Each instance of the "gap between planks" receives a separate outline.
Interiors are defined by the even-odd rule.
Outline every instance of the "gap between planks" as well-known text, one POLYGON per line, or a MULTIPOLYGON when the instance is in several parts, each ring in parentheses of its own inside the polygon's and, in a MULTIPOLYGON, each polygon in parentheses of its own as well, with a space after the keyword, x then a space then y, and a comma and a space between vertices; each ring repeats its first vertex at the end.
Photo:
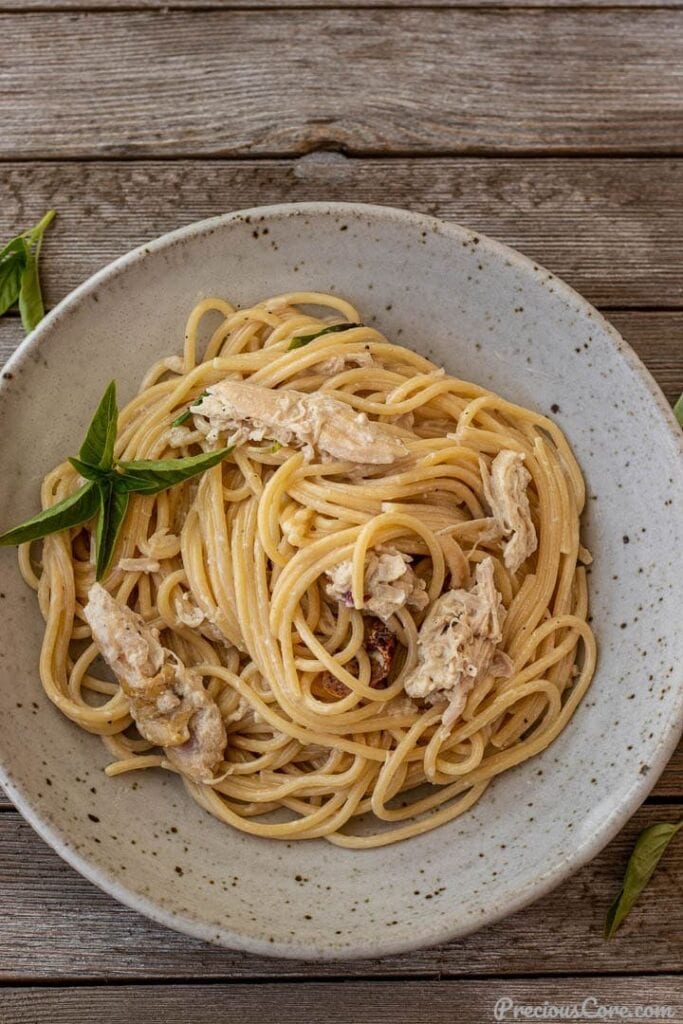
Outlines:
POLYGON ((548 9, 596 11, 627 11, 635 9, 668 10, 683 7, 683 0, 609 0, 243 0, 136 0, 57 0, 50 4, 43 0, 0 0, 0 13, 18 13, 27 12, 40 13, 67 12, 90 13, 133 12, 153 10, 188 10, 200 13, 217 10, 226 11, 238 10, 258 12, 271 9, 304 10, 314 9, 395 10, 414 9, 425 10, 493 10, 498 12, 548 9))
MULTIPOLYGON (((634 1012, 638 1006, 668 1007, 667 1019, 678 1019, 683 1005, 679 977, 664 974, 655 979, 636 976, 616 980, 593 975, 583 979, 546 979, 536 982, 506 979, 415 982, 406 981, 396 986, 369 980, 339 983, 207 986, 196 983, 190 986, 119 987, 113 999, 107 987, 7 989, 4 994, 7 1024, 97 1024, 105 1018, 109 1024, 128 1024, 132 1020, 187 1024, 239 1020, 246 1024, 298 1024, 302 1021, 325 1021, 329 1024, 395 1024, 428 1020, 434 1024, 476 1024, 497 1019, 513 1019, 512 1008, 523 1010, 529 1006, 541 1009, 546 1002, 567 1007, 578 1006, 587 998, 596 1007, 632 1008, 629 1016, 641 1016, 634 1012), (507 1013, 501 1018, 496 1011, 496 1002, 502 998, 507 1001, 507 1013)), ((577 1012, 573 1019, 590 1019, 577 1012)))
MULTIPOLYGON (((264 985, 184 985, 116 987, 113 999, 108 987, 6 989, 4 996, 8 1024, 99 1024, 105 1013, 108 1024, 128 1024, 132 1020, 171 1024, 175 1021, 185 1024, 240 1020, 245 1024, 298 1024, 302 1021, 325 1021, 329 1024, 398 1024, 428 1020, 434 1024, 475 1024, 498 1019, 513 1019, 513 1006, 525 1019, 533 1015, 533 1006, 542 1010, 545 1003, 579 1009, 586 999, 593 1008, 625 1007, 629 1016, 642 1018, 636 1007, 668 1007, 668 1013, 659 1013, 657 1019, 680 1019, 679 1012, 683 1007, 680 980, 676 975, 663 974, 656 978, 636 976, 616 980, 593 975, 582 978, 528 980, 520 979, 406 981, 383 984, 371 979, 338 983, 280 983, 264 985), (501 1017, 497 1011, 499 999, 505 1000, 507 1012, 501 1017)), ((571 1019, 598 1019, 594 1014, 589 1017, 575 1011, 571 1019)))
MULTIPOLYGON (((353 984, 358 982, 389 985, 396 983, 414 983, 418 980, 430 983, 438 982, 489 983, 508 981, 513 984, 538 982, 551 984, 555 982, 592 980, 597 977, 607 978, 615 985, 635 978, 644 980, 649 978, 676 977, 683 973, 659 970, 617 971, 601 974, 594 969, 544 972, 525 971, 509 973, 451 973, 439 971, 432 974, 396 973, 388 974, 367 972, 350 978, 348 972, 340 970, 339 974, 288 977, 257 975, 252 977, 240 975, 235 981, 230 976, 202 978, 201 987, 213 988, 228 985, 236 985, 254 988, 262 986, 297 985, 318 985, 330 987, 340 984, 353 984)), ((147 978, 121 976, 106 980, 106 987, 113 989, 130 987, 138 989, 159 988, 164 981, 178 987, 198 987, 197 977, 147 978)), ((67 978, 46 979, 42 978, 0 980, 0 992, 9 988, 20 989, 51 990, 63 988, 67 978)), ((84 989, 99 986, 99 979, 86 977, 70 978, 67 987, 84 989)), ((279 962, 273 957, 274 966, 279 962)))
POLYGON ((666 806, 641 807, 616 838, 597 857, 554 891, 524 910, 474 934, 439 947, 370 961, 311 963, 253 956, 209 945, 168 930, 124 908, 61 862, 16 812, 0 815, 0 977, 4 982, 66 979, 197 978, 249 978, 279 976, 399 976, 537 974, 573 974, 583 964, 600 973, 656 972, 679 969, 683 906, 670 898, 683 866, 683 843, 670 845, 649 887, 647 897, 640 901, 614 941, 603 940, 604 917, 618 887, 635 838, 645 826, 664 820, 677 820, 683 810, 681 803, 673 801, 666 806))
POLYGON ((0 208, 0 238, 8 238, 36 221, 51 206, 59 212, 45 239, 42 266, 47 305, 52 305, 111 259, 171 229, 230 210, 289 201, 357 201, 403 207, 467 225, 514 246, 567 281, 596 306, 617 309, 628 307, 673 309, 683 306, 680 254, 683 249, 683 159, 564 159, 386 158, 358 159, 327 152, 290 160, 91 162, 12 162, 2 168, 3 202, 0 208))
POLYGON ((667 150, 598 148, 540 148, 470 147, 466 149, 445 149, 397 148, 387 151, 380 149, 352 149, 344 144, 331 142, 325 145, 313 144, 310 148, 288 151, 267 151, 227 153, 207 153, 189 151, 167 152, 158 155, 141 152, 117 154, 97 153, 77 155, 51 152, 17 158, 0 152, 0 165, 15 166, 52 165, 56 162, 66 165, 141 165, 187 163, 193 162, 204 165, 277 164, 287 165, 297 161, 336 158, 367 162, 418 161, 425 163, 432 161, 494 160, 543 162, 556 160, 569 161, 607 160, 612 161, 641 160, 649 162, 683 160, 683 145, 667 150))

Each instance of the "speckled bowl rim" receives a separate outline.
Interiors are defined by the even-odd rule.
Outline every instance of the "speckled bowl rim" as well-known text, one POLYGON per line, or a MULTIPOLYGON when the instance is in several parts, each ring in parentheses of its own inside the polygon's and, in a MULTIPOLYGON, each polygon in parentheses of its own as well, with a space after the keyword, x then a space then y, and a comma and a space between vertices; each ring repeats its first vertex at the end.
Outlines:
MULTIPOLYGON (((683 679, 677 701, 662 728, 656 755, 652 757, 647 775, 636 774, 631 788, 617 803, 594 834, 506 901, 481 913, 477 920, 458 924, 438 923, 428 941, 390 940, 363 942, 340 958, 338 951, 318 948, 312 944, 280 944, 244 935, 226 928, 219 929, 190 915, 165 910, 163 905, 122 885, 112 873, 96 866, 70 846, 67 832, 44 819, 33 807, 30 794, 10 781, 0 750, 0 783, 25 819, 45 842, 78 872, 121 903, 160 924, 212 944, 264 956, 325 961, 383 957, 460 938, 511 915, 548 893, 596 856, 613 839, 651 791, 671 757, 683 733, 683 679)), ((302 202, 255 207, 205 219, 163 235, 130 251, 95 273, 60 302, 10 357, 5 370, 15 372, 38 349, 55 325, 68 316, 79 303, 132 266, 150 256, 237 221, 320 215, 349 215, 402 223, 409 227, 436 232, 460 244, 477 237, 480 251, 507 261, 534 280, 542 266, 516 250, 477 231, 424 214, 373 204, 334 202, 302 202)), ((668 432, 683 459, 683 434, 663 393, 637 355, 613 327, 591 304, 553 273, 555 292, 566 304, 592 316, 616 354, 644 384, 660 414, 661 426, 668 432)), ((8 385, 0 380, 0 398, 8 385)), ((673 470, 683 475, 683 461, 673 470)))

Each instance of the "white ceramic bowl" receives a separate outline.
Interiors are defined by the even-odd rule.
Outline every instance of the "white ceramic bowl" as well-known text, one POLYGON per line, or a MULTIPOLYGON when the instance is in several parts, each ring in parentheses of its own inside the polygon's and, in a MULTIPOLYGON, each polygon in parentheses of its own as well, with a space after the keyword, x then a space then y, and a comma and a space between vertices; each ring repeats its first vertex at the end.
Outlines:
POLYGON ((557 418, 573 444, 590 488, 584 535, 595 556, 589 595, 601 655, 592 688, 567 729, 546 752, 495 781, 473 811, 434 832, 385 849, 351 853, 320 841, 288 844, 246 836, 218 823, 189 800, 177 778, 158 771, 109 779, 101 773, 108 759, 101 742, 68 722, 44 697, 36 671, 42 624, 36 602, 17 574, 12 549, 0 552, 2 580, 0 607, 0 777, 11 798, 43 838, 84 875, 126 904, 169 926, 226 946, 275 955, 314 957, 377 956, 459 936, 507 914, 548 891, 596 854, 636 809, 665 765, 680 733, 682 708, 683 502, 682 436, 659 390, 628 346, 599 314, 560 280, 514 251, 455 225, 393 209, 356 205, 318 203, 270 207, 232 214, 179 230, 123 257, 91 278, 51 313, 6 366, 0 402, 2 523, 9 525, 35 510, 41 476, 80 442, 86 422, 107 381, 116 376, 122 399, 130 398, 145 368, 163 353, 180 349, 186 315, 199 296, 216 293, 243 304, 274 293, 303 288, 339 292, 358 306, 365 319, 456 373, 557 418))

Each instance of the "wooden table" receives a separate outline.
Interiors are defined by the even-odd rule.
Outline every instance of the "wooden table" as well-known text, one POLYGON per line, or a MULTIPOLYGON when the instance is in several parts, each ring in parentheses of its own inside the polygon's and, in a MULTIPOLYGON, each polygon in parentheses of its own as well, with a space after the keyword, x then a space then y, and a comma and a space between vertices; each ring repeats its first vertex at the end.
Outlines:
MULTIPOLYGON (((677 0, 641 0, 617 6, 603 0, 534 0, 497 7, 494 0, 235 0, 0 0, 0 240, 31 224, 50 206, 60 212, 43 248, 46 297, 50 306, 103 264, 161 232, 224 211, 286 200, 327 199, 376 202, 421 210, 490 233, 552 268, 603 310, 645 361, 671 401, 683 388, 683 4, 677 0)), ((647 895, 614 941, 605 943, 601 927, 635 837, 647 823, 681 817, 683 796, 683 754, 679 753, 644 806, 608 849, 552 895, 494 927, 447 946, 382 960, 321 965, 264 959, 214 948, 162 929, 120 906, 77 875, 35 836, 8 802, 0 803, 0 1015, 2 1024, 155 1021, 203 1022, 490 1021, 499 996, 530 1004, 580 1002, 588 995, 607 1004, 668 1003, 682 1021, 683 841, 670 848, 647 895)), ((23 336, 16 317, 0 319, 0 356, 7 357, 23 336)))

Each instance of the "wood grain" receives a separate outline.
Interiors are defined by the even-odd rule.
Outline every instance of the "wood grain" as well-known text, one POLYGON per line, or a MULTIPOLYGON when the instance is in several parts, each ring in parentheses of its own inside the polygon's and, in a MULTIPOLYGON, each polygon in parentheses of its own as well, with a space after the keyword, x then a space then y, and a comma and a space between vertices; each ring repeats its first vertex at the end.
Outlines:
POLYGON ((680 270, 683 247, 683 159, 404 159, 357 159, 327 152, 294 160, 94 162, 7 163, 0 172, 0 240, 34 223, 51 206, 60 213, 45 239, 43 270, 48 305, 53 304, 105 263, 155 236, 188 223, 226 211, 282 201, 349 200, 399 206, 460 222, 511 244, 564 278, 595 304, 610 307, 683 307, 683 279, 680 270))
POLYGON ((1 159, 94 156, 297 154, 319 148, 342 148, 350 152, 620 152, 683 153, 683 83, 679 74, 683 13, 677 9, 579 10, 364 9, 175 10, 68 13, 47 9, 43 13, 0 14, 3 60, 0 72, 1 159))
POLYGON ((668 848, 648 891, 614 940, 606 943, 602 934, 605 913, 617 891, 632 846, 641 829, 657 821, 679 819, 683 811, 681 803, 642 808, 606 850, 555 892, 505 921, 442 947, 371 961, 313 964, 296 961, 271 960, 212 947, 157 926, 124 907, 80 877, 57 857, 15 812, 0 813, 0 981, 78 979, 243 978, 321 976, 440 976, 573 973, 580 969, 607 973, 679 970, 683 928, 683 901, 677 899, 683 870, 683 842, 675 842, 668 848))
POLYGON ((587 9, 625 7, 660 8, 683 8, 683 0, 503 0, 422 0, 0 0, 0 12, 7 11, 14 13, 39 10, 97 11, 104 10, 172 10, 176 9, 203 10, 215 9, 222 10, 261 10, 283 8, 387 8, 391 9, 428 7, 437 9, 502 7, 509 8, 578 8, 587 9))
MULTIPOLYGON (((634 1012, 637 1006, 671 1007, 671 1020, 680 1020, 683 998, 679 978, 665 975, 657 978, 610 979, 588 976, 579 978, 506 980, 407 982, 400 985, 374 982, 249 985, 212 985, 117 987, 114 991, 104 988, 8 989, 4 994, 5 1024, 102 1024, 128 1024, 132 1020, 158 1024, 201 1024, 239 1021, 245 1024, 296 1024, 325 1020, 326 1024, 399 1024, 429 1020, 431 1024, 480 1024, 494 1020, 494 1007, 499 999, 509 1000, 520 1009, 532 1006, 543 1008, 544 1002, 569 1007, 589 1001, 589 1008, 623 1006, 634 1012)), ((511 1007, 505 1019, 513 1019, 511 1007)))
MULTIPOLYGON (((639 353, 671 401, 683 390, 683 159, 683 79, 681 75, 683 0, 0 0, 0 243, 56 205, 61 215, 45 241, 46 302, 51 306, 101 265, 163 231, 227 210, 287 200, 328 199, 379 202, 433 213, 501 238, 546 265, 601 307, 639 353)), ((675 1021, 683 1019, 681 969, 683 840, 670 847, 646 895, 615 940, 603 942, 602 923, 636 836, 645 825, 683 814, 683 745, 646 803, 609 848, 552 895, 496 926, 444 947, 380 961, 319 965, 251 957, 211 947, 156 926, 114 902, 62 863, 0 795, 0 1021, 4 1024, 161 1024, 345 1022, 490 1022, 499 995, 524 1003, 573 1002, 592 995, 605 1003, 672 1005, 675 1021)), ((0 366, 23 335, 17 317, 0 319, 0 366)))

